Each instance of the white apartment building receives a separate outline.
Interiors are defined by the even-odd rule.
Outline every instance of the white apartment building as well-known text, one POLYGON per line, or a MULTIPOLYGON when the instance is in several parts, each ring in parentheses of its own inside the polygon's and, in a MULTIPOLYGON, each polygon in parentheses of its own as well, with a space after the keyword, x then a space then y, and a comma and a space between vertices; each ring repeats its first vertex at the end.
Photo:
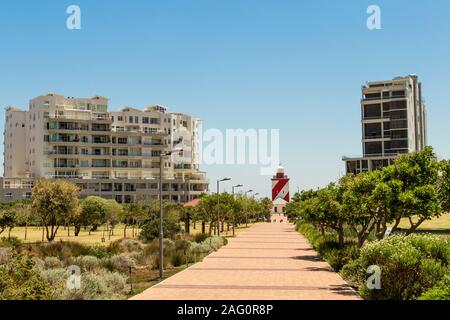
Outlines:
POLYGON ((196 198, 208 190, 208 182, 203 172, 199 171, 198 154, 199 143, 198 131, 200 120, 187 114, 168 112, 165 107, 158 105, 149 106, 142 110, 126 107, 117 112, 108 112, 108 99, 100 96, 85 99, 81 98, 64 97, 54 93, 49 93, 30 100, 28 112, 14 107, 6 108, 4 138, 4 177, 1 183, 3 200, 14 200, 18 197, 30 197, 34 178, 60 178, 69 179, 80 187, 80 196, 97 195, 123 203, 158 197, 158 189, 161 152, 171 150, 182 143, 183 154, 163 157, 163 198, 179 202, 185 202, 196 198))
POLYGON ((346 172, 355 174, 366 171, 380 169, 393 163, 399 154, 420 151, 427 145, 427 133, 426 110, 422 95, 422 87, 416 75, 411 75, 404 77, 397 77, 392 80, 369 82, 362 87, 361 113, 362 135, 362 144, 363 156, 355 157, 342 157, 346 165, 346 172))

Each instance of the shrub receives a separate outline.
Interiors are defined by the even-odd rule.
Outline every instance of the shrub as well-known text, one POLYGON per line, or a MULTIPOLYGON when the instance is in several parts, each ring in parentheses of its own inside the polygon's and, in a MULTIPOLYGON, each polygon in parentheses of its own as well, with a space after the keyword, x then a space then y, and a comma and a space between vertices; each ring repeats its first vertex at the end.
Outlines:
POLYGON ((12 257, 13 251, 11 248, 0 247, 0 265, 2 264, 6 264, 10 259, 12 257))
POLYGON ((360 291, 362 296, 366 299, 388 299, 403 300, 414 299, 418 297, 424 292, 432 287, 447 274, 449 274, 448 263, 448 251, 450 244, 444 240, 434 236, 420 235, 413 234, 408 236, 392 236, 380 241, 374 241, 366 244, 361 250, 360 257, 352 263, 346 265, 343 269, 343 275, 360 285, 360 291), (369 290, 365 282, 368 275, 364 273, 370 265, 378 265, 381 269, 381 290, 369 290))
POLYGON ((106 247, 98 244, 94 245, 89 248, 89 255, 97 258, 100 259, 106 258, 111 256, 112 254, 106 247))
POLYGON ((69 276, 67 269, 62 268, 41 270, 38 271, 44 283, 51 285, 53 296, 58 299, 81 300, 114 299, 122 299, 126 288, 126 277, 116 272, 110 272, 102 270, 96 273, 92 272, 83 272, 81 275, 81 289, 68 289, 66 283, 69 276))
POLYGON ((36 269, 40 276, 42 280, 51 286, 52 290, 52 294, 58 299, 66 299, 67 294, 66 292, 67 288, 66 286, 66 282, 69 276, 69 272, 67 269, 63 268, 46 269, 40 268, 36 268, 36 269))
POLYGON ((186 261, 186 255, 181 252, 177 251, 176 251, 171 254, 170 261, 172 265, 172 266, 177 267, 184 264, 186 261))
POLYGON ((211 236, 213 237, 209 237, 202 242, 202 244, 205 244, 210 246, 210 248, 216 251, 217 250, 224 245, 228 244, 227 243, 227 239, 217 236, 211 236))
POLYGON ((52 288, 49 284, 42 279, 39 274, 34 268, 34 263, 30 256, 21 255, 16 254, 5 264, 0 266, 0 300, 46 300, 55 299, 52 288))
POLYGON ((82 255, 88 255, 90 250, 89 247, 76 242, 72 242, 54 241, 56 242, 43 243, 36 246, 34 250, 39 256, 44 258, 50 256, 58 257, 62 261, 66 261, 70 258, 75 257, 82 255))
POLYGON ((143 244, 140 242, 136 240, 130 239, 122 239, 120 243, 120 245, 124 252, 128 252, 139 251, 143 249, 143 244))
POLYGON ((21 240, 16 237, 13 237, 13 236, 9 238, 5 237, 2 237, 0 241, 0 246, 4 246, 16 248, 16 249, 21 247, 23 244, 21 240))
POLYGON ((123 253, 121 254, 112 256, 109 260, 111 265, 114 270, 117 270, 123 272, 128 272, 129 267, 135 267, 136 265, 136 261, 130 253, 123 253))
MULTIPOLYGON (((160 220, 156 219, 149 220, 143 225, 139 236, 142 240, 147 242, 159 237, 160 229, 159 221, 160 220)), ((177 221, 164 219, 163 224, 163 228, 164 236, 168 238, 174 238, 175 235, 181 231, 181 228, 177 221)))
POLYGON ((91 271, 100 266, 100 264, 101 260, 94 256, 85 255, 87 256, 79 256, 72 259, 71 258, 71 263, 76 266, 80 267, 80 269, 87 271, 91 271))
POLYGON ((208 238, 208 235, 207 234, 198 233, 194 235, 194 240, 196 243, 200 243, 202 242, 208 238))
POLYGON ((337 236, 335 233, 325 233, 323 236, 312 224, 301 221, 296 223, 296 229, 303 234, 314 248, 330 265, 333 269, 337 271, 341 270, 343 266, 358 258, 359 254, 359 249, 356 243, 350 242, 345 243, 343 246, 339 244, 337 236))
POLYGON ((58 268, 62 267, 63 264, 62 263, 59 259, 60 258, 54 257, 46 257, 44 260, 44 262, 45 268, 50 269, 54 268, 58 268))
POLYGON ((126 278, 121 274, 114 272, 105 272, 100 274, 96 274, 91 272, 86 272, 81 274, 81 288, 76 290, 65 290, 65 299, 78 300, 103 300, 122 299, 124 296, 124 291, 126 282, 126 278))
POLYGON ((450 300, 450 275, 445 275, 442 279, 441 281, 440 281, 433 287, 424 292, 418 299, 421 300, 450 300))

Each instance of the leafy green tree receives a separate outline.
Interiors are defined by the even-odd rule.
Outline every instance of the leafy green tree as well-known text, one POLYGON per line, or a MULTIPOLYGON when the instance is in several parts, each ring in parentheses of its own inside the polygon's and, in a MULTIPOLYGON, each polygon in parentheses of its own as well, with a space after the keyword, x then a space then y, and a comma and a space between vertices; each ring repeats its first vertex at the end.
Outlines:
POLYGON ((132 203, 130 204, 126 204, 124 205, 120 215, 120 220, 124 225, 124 237, 127 237, 127 228, 130 226, 135 226, 137 222, 141 220, 142 218, 146 216, 146 214, 144 210, 141 205, 132 203))
POLYGON ((377 223, 377 215, 379 210, 373 202, 372 194, 377 185, 380 180, 381 175, 381 171, 371 171, 362 173, 356 176, 349 176, 341 179, 341 184, 345 190, 343 193, 343 212, 346 216, 345 219, 350 227, 357 235, 359 248, 363 245, 367 238, 374 229, 377 223))
POLYGON ((77 235, 81 227, 81 226, 90 227, 90 231, 96 231, 99 226, 107 222, 108 218, 108 211, 107 204, 106 200, 100 197, 96 196, 88 196, 80 202, 79 214, 75 228, 77 235))
POLYGON ((0 234, 2 234, 5 229, 8 229, 8 238, 10 238, 10 233, 11 231, 15 226, 17 222, 17 215, 15 211, 11 208, 7 208, 9 209, 3 209, 0 213, 0 234))
POLYGON ((394 222, 393 231, 397 228, 402 218, 407 218, 410 224, 407 234, 414 232, 424 221, 437 217, 450 210, 449 202, 449 176, 448 161, 444 161, 438 162, 434 153, 432 147, 426 147, 423 151, 403 155, 397 159, 394 165, 384 169, 385 180, 396 181, 396 188, 395 197, 399 200, 393 202, 390 209, 392 213, 392 218, 394 222))
POLYGON ((45 227, 46 233, 46 237, 48 241, 53 241, 60 226, 64 224, 68 220, 72 220, 74 215, 77 213, 78 199, 78 188, 76 185, 64 180, 51 180, 39 179, 36 182, 33 192, 31 203, 31 208, 45 227))

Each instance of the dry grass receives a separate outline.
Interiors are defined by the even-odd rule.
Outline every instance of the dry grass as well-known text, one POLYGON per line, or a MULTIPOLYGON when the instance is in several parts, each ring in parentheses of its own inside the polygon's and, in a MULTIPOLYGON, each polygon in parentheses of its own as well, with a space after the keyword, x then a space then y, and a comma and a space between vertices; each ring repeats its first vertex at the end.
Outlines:
MULTIPOLYGON (((78 236, 74 236, 74 228, 70 227, 68 236, 68 230, 63 227, 59 229, 55 239, 57 241, 61 240, 64 241, 73 241, 85 244, 103 244, 108 245, 109 243, 119 239, 124 238, 123 225, 119 225, 114 228, 114 235, 108 237, 107 233, 102 225, 97 231, 89 233, 89 231, 82 229, 78 236), (101 240, 104 236, 104 241, 101 240)), ((33 243, 42 241, 42 228, 34 227, 27 227, 27 237, 25 241, 25 227, 16 227, 11 232, 11 236, 16 237, 26 243, 33 243)), ((132 228, 128 227, 127 230, 127 237, 130 238, 137 238, 140 231, 139 229, 134 229, 134 237, 133 234, 132 228)), ((191 224, 190 233, 194 235, 201 232, 201 223, 196 223, 196 229, 193 228, 193 224, 191 224)), ((244 223, 235 229, 235 235, 238 235, 241 231, 245 230, 254 224, 249 223, 247 228, 244 223)), ((221 236, 228 237, 232 237, 232 228, 228 232, 225 224, 224 232, 221 232, 221 236)), ((6 229, 0 236, 1 237, 6 237, 9 235, 6 229)), ((210 231, 208 223, 206 226, 206 232, 210 231)), ((182 230, 184 230, 184 224, 181 224, 182 230)), ((47 241, 45 237, 45 230, 44 233, 44 241, 47 241)))
MULTIPOLYGON (((419 226, 419 231, 420 229, 433 230, 443 230, 441 231, 448 230, 450 233, 450 213, 445 214, 441 216, 442 217, 431 219, 433 220, 428 220, 424 222, 419 226)), ((402 220, 399 226, 401 228, 409 228, 410 226, 409 220, 406 218, 407 219, 402 219, 402 220)))
MULTIPOLYGON (((201 233, 201 223, 197 223, 195 230, 193 223, 191 223, 190 228, 190 234, 193 235, 200 233, 201 233)), ((255 223, 248 223, 247 227, 243 224, 235 228, 235 236, 236 236, 241 232, 251 227, 255 223)), ((220 236, 228 237, 232 237, 232 229, 231 225, 229 230, 227 230, 227 225, 225 224, 223 233, 222 231, 220 236)), ((207 234, 209 231, 209 224, 207 223, 205 227, 205 230, 207 234)), ((184 222, 180 225, 183 232, 185 230, 184 226, 184 222)))
MULTIPOLYGON (((74 230, 72 226, 69 231, 61 226, 56 236, 55 240, 72 241, 78 242, 84 244, 104 244, 106 245, 113 241, 120 239, 124 237, 123 226, 120 225, 114 228, 114 235, 108 238, 107 231, 103 232, 103 227, 99 227, 97 231, 89 233, 89 231, 82 229, 78 236, 74 236, 74 230), (103 236, 105 241, 102 241, 103 236)), ((42 242, 42 228, 34 227, 27 227, 27 238, 25 241, 25 227, 16 227, 11 232, 11 236, 17 237, 17 238, 26 243, 42 242)), ((132 229, 128 227, 127 230, 127 237, 132 238, 132 229)), ((7 231, 4 231, 0 236, 6 237, 8 236, 7 231)), ((135 237, 137 237, 139 230, 135 229, 135 237)), ((47 241, 45 237, 45 230, 44 233, 44 241, 47 241)))

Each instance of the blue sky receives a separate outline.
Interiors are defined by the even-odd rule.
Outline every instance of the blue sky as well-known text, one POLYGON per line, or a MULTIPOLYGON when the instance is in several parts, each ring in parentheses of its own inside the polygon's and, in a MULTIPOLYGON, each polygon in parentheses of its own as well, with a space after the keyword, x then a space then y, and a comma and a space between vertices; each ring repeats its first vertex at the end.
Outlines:
MULTIPOLYGON (((132 1, 31 1, 17 0, 0 3, 0 106, 12 105, 26 107, 29 99, 51 90, 67 96, 88 97, 97 94, 110 97, 110 109, 115 110, 125 105, 140 107, 153 103, 164 104, 174 111, 189 113, 202 118, 205 128, 257 128, 280 128, 280 159, 291 179, 291 190, 323 186, 344 172, 341 156, 361 154, 359 101, 361 85, 367 80, 384 80, 398 75, 417 74, 423 84, 424 97, 428 105, 429 142, 440 156, 450 158, 450 108, 450 38, 450 2, 445 0, 424 1, 398 0, 394 1, 364 0, 331 1, 327 0, 264 1, 260 0, 132 1), (66 8, 73 3, 80 6, 82 14, 82 30, 66 30, 66 8), (371 3, 381 6, 382 30, 367 30, 366 25, 366 9, 371 3)), ((212 183, 219 177, 232 176, 234 184, 241 183, 263 195, 270 195, 270 177, 259 175, 259 166, 204 166, 212 183)), ((0 123, 4 125, 4 112, 0 113, 0 123)), ((229 192, 231 182, 223 185, 229 192)))

